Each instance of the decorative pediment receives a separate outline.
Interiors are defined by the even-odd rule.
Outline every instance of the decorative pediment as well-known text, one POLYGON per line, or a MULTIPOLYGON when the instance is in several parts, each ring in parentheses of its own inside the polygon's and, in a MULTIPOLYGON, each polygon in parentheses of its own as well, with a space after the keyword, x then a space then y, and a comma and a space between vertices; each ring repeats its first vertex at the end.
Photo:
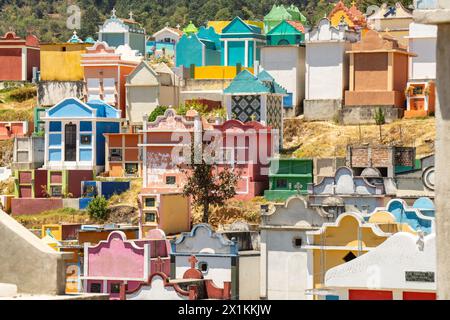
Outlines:
POLYGON ((221 234, 214 231, 210 225, 206 224, 200 224, 195 226, 194 226, 190 233, 183 233, 172 245, 172 252, 176 254, 195 254, 199 253, 215 255, 216 254, 238 254, 238 249, 236 243, 227 239, 221 234))
POLYGON ((281 203, 271 204, 267 213, 263 214, 263 225, 266 226, 297 226, 295 227, 310 229, 314 227, 320 226, 327 220, 315 209, 309 208, 306 199, 301 196, 293 196, 288 198, 285 203, 281 203))
POLYGON ((148 131, 157 130, 194 130, 194 122, 186 120, 186 118, 180 115, 177 115, 175 109, 168 109, 163 116, 158 116, 156 120, 147 124, 148 131))
POLYGON ((132 85, 158 86, 159 86, 159 77, 155 70, 145 62, 143 60, 127 78, 127 84, 132 85))
POLYGON ((389 36, 383 36, 375 30, 368 30, 365 34, 361 41, 356 43, 352 44, 352 51, 363 51, 386 50, 397 50, 406 51, 406 49, 400 46, 397 40, 389 36))
POLYGON ((92 118, 96 116, 96 111, 83 102, 76 98, 67 98, 48 110, 47 111, 47 117, 52 118, 92 118))

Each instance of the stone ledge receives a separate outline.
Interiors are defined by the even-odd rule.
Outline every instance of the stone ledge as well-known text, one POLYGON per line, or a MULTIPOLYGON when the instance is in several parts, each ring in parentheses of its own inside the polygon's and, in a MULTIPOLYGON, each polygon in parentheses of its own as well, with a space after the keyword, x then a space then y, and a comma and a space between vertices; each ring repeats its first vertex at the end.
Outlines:
POLYGON ((418 23, 427 24, 450 24, 450 9, 436 9, 432 10, 415 10, 413 14, 414 21, 418 23))

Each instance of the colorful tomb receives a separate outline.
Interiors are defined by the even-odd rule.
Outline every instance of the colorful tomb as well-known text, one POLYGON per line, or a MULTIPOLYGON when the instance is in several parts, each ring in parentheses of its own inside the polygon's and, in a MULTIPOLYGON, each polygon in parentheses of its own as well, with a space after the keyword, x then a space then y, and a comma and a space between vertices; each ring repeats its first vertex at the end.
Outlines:
POLYGON ((366 19, 364 15, 357 7, 353 0, 351 7, 347 7, 342 0, 339 0, 334 7, 330 13, 329 12, 328 19, 330 20, 333 27, 337 27, 341 24, 344 23, 351 28, 356 29, 360 29, 366 27, 366 19))
POLYGON ((267 200, 272 201, 286 200, 292 196, 297 195, 306 195, 308 184, 313 183, 313 161, 308 159, 272 159, 271 161, 269 175, 269 190, 265 191, 264 196, 267 200))
POLYGON ((341 25, 334 27, 328 19, 324 18, 319 21, 318 25, 307 33, 305 42, 306 52, 305 89, 304 114, 306 120, 330 120, 334 118, 342 107, 344 98, 344 91, 348 89, 348 71, 349 59, 345 52, 350 49, 352 43, 357 41, 359 37, 357 33, 348 29, 345 25, 341 25))
POLYGON ((307 250, 303 248, 307 240, 306 231, 316 230, 325 222, 333 221, 331 219, 322 215, 316 210, 309 207, 305 198, 297 195, 288 198, 286 202, 261 206, 261 213, 262 221, 260 226, 261 232, 261 257, 260 274, 261 288, 260 295, 261 299, 276 300, 304 300, 309 297, 304 292, 309 288, 308 277, 309 258, 307 250))
POLYGON ((81 64, 84 69, 84 76, 86 89, 86 93, 85 97, 86 101, 95 100, 101 100, 115 107, 121 111, 121 117, 126 118, 126 79, 139 64, 143 58, 137 54, 137 50, 133 50, 127 45, 120 46, 116 50, 105 42, 96 42, 93 46, 87 49, 87 53, 82 55, 81 64))
POLYGON ((231 282, 231 299, 242 300, 248 300, 259 299, 259 272, 260 256, 259 252, 253 251, 239 251, 237 242, 232 241, 222 234, 214 232, 211 226, 206 224, 200 224, 193 227, 190 233, 184 233, 180 236, 172 243, 171 264, 171 278, 182 278, 186 271, 191 268, 192 255, 196 257, 196 268, 203 273, 204 279, 211 280, 218 288, 223 288, 227 282, 231 282))
POLYGON ((283 98, 283 109, 285 117, 294 117, 300 114, 302 110, 303 102, 305 95, 305 57, 306 51, 304 46, 290 45, 275 45, 273 46, 266 46, 261 49, 261 68, 268 72, 275 80, 279 84, 286 89, 287 93, 283 98))
POLYGON ((3 140, 7 140, 12 139, 18 137, 24 137, 30 134, 32 130, 29 129, 29 123, 26 121, 1 121, 0 124, 0 141, 3 140))
POLYGON ((305 38, 305 29, 302 23, 296 21, 288 20, 284 20, 270 31, 267 34, 267 45, 275 46, 278 45, 297 45, 303 43, 305 38))
POLYGON ((205 28, 201 26, 197 33, 185 33, 180 39, 176 45, 176 66, 178 67, 183 66, 188 68, 194 65, 198 67, 203 66, 209 66, 220 65, 221 50, 219 36, 212 27, 205 28))
POLYGON ((84 70, 81 64, 81 55, 85 53, 87 48, 93 45, 90 43, 56 43, 52 44, 42 44, 41 47, 40 58, 41 62, 40 81, 84 81, 84 70))
POLYGON ((35 36, 30 34, 24 39, 17 36, 15 32, 11 31, 0 37, 0 65, 2 66, 0 70, 0 81, 26 81, 30 82, 34 79, 36 79, 36 73, 40 67, 40 44, 38 38, 35 36))
POLYGON ((50 170, 94 170, 97 172, 103 171, 105 164, 105 142, 104 133, 119 133, 121 118, 118 110, 101 101, 92 101, 84 103, 75 98, 68 98, 46 111, 46 116, 41 120, 45 121, 45 130, 46 134, 45 145, 45 161, 44 168, 50 170))
POLYGON ((236 174, 240 176, 236 190, 236 199, 245 200, 250 200, 257 196, 261 196, 268 186, 268 181, 267 174, 269 166, 270 158, 273 154, 276 137, 271 128, 263 125, 255 121, 244 123, 237 120, 230 120, 220 124, 213 125, 214 130, 219 134, 221 141, 217 141, 221 152, 224 157, 218 166, 219 171, 225 168, 230 168, 236 174))
POLYGON ((271 33, 270 32, 284 21, 288 20, 295 23, 299 23, 303 25, 306 24, 307 20, 306 18, 300 11, 297 7, 291 4, 291 6, 277 5, 273 4, 271 11, 264 17, 264 29, 267 35, 271 33))
POLYGON ((375 31, 369 30, 360 42, 352 44, 351 50, 347 52, 350 58, 349 90, 345 91, 345 103, 346 107, 360 106, 368 106, 377 107, 381 106, 401 109, 397 113, 392 115, 393 118, 400 118, 405 104, 405 96, 404 91, 408 78, 408 61, 409 57, 414 55, 398 44, 398 41, 391 37, 381 35, 375 31))
POLYGON ((248 24, 240 18, 236 17, 223 29, 220 35, 221 49, 221 65, 226 66, 235 66, 239 64, 245 67, 254 67, 255 61, 260 61, 260 48, 266 44, 266 38, 263 32, 260 28, 250 24, 248 24))
POLYGON ((105 158, 105 172, 107 172, 109 177, 142 177, 143 168, 141 148, 139 146, 143 141, 141 133, 109 133, 104 134, 105 138, 106 153, 105 158))
POLYGON ((326 272, 330 269, 343 264, 365 254, 369 251, 374 249, 388 239, 391 234, 383 232, 376 224, 365 222, 364 218, 360 214, 354 213, 346 213, 339 216, 335 223, 324 223, 318 231, 307 231, 307 243, 303 247, 309 254, 308 259, 311 267, 308 270, 308 287, 307 294, 314 297, 325 297, 325 299, 336 299, 334 294, 324 289, 326 272))
POLYGON ((436 56, 437 26, 420 24, 416 23, 411 23, 409 27, 409 36, 405 38, 409 41, 409 50, 416 53, 418 56, 411 56, 409 63, 409 80, 405 91, 407 102, 407 109, 405 112, 405 117, 420 117, 434 114, 436 101, 436 88, 435 84, 436 74, 436 56))
POLYGON ((325 273, 325 287, 332 292, 336 299, 343 300, 436 300, 436 246, 434 234, 423 237, 423 235, 416 236, 409 233, 397 233, 373 250, 353 260, 330 269, 325 273))
POLYGON ((116 11, 114 8, 111 15, 99 29, 99 42, 106 42, 109 46, 117 48, 122 45, 128 45, 132 50, 136 50, 143 56, 146 52, 146 30, 139 23, 134 20, 132 12, 131 11, 128 19, 118 18, 116 15, 116 11))
POLYGON ((283 98, 288 92, 278 84, 268 72, 263 71, 256 76, 245 70, 236 76, 228 87, 223 91, 226 98, 227 119, 236 119, 242 122, 258 121, 263 124, 279 130, 280 140, 282 142, 283 124, 283 98))
POLYGON ((141 240, 128 240, 127 237, 123 232, 117 231, 111 233, 106 241, 101 241, 96 245, 84 244, 84 271, 82 279, 84 291, 90 293, 105 293, 109 294, 111 299, 118 299, 120 296, 120 288, 121 284, 127 283, 129 288, 139 286, 139 284, 146 282, 152 274, 159 272, 168 275, 170 271, 170 245, 164 234, 161 230, 153 230, 149 238, 145 238, 141 240))
POLYGON ((409 28, 409 24, 413 22, 413 18, 412 11, 404 7, 401 2, 397 2, 392 6, 385 3, 380 6, 377 10, 367 17, 367 26, 372 29, 381 33, 382 34, 388 34, 392 36, 399 41, 399 43, 403 45, 407 45, 408 40, 404 37, 408 35, 409 28))
POLYGON ((385 185, 393 182, 388 178, 384 178, 376 174, 367 174, 368 170, 359 176, 355 176, 352 169, 347 167, 341 167, 336 170, 334 176, 323 178, 318 184, 309 184, 308 189, 309 199, 311 206, 320 208, 327 214, 332 215, 336 218, 340 214, 347 211, 366 212, 372 212, 375 208, 383 205, 385 197, 389 195, 390 190, 385 185))
MULTIPOLYGON (((126 89, 126 118, 128 121, 130 126, 142 126, 143 120, 143 116, 146 114, 150 114, 157 106, 162 105, 160 98, 160 95, 169 94, 170 90, 162 90, 162 83, 164 79, 160 80, 160 76, 148 63, 143 61, 127 76, 125 85, 126 89)), ((175 87, 171 86, 172 90, 171 95, 173 99, 175 87)))
POLYGON ((144 121, 142 150, 143 160, 143 186, 140 196, 141 205, 140 212, 140 221, 143 231, 158 227, 168 234, 173 234, 190 230, 190 200, 183 196, 182 191, 186 178, 179 166, 182 159, 173 158, 171 154, 178 149, 190 148, 191 134, 201 132, 201 122, 200 117, 196 116, 194 121, 188 121, 185 117, 177 115, 173 109, 168 109, 164 116, 160 116, 153 122, 144 121), (187 139, 180 142, 180 138, 187 139))

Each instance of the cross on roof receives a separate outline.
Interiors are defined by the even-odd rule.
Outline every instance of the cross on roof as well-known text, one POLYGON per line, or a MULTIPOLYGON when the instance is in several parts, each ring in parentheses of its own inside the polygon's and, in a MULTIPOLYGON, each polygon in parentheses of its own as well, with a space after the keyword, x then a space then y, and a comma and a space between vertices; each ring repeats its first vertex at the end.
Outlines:
POLYGON ((192 270, 193 268, 194 270, 198 261, 195 256, 192 255, 188 260, 190 262, 192 270))
POLYGON ((129 15, 129 19, 132 21, 134 21, 133 14, 133 13, 130 9, 129 15))
POLYGON ((113 8, 111 12, 112 12, 111 18, 116 18, 117 16, 116 17, 116 12, 117 12, 115 8, 113 8))

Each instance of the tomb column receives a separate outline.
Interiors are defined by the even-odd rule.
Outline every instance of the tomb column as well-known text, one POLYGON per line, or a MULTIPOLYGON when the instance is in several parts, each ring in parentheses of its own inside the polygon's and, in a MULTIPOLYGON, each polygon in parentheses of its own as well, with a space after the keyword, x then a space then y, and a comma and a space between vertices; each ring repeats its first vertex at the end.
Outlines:
POLYGON ((245 40, 245 53, 244 62, 244 66, 247 67, 249 66, 248 62, 249 54, 249 44, 248 40, 245 40))
POLYGON ((354 71, 354 53, 350 53, 349 66, 349 91, 353 91, 355 90, 354 81, 354 76, 355 78, 354 71))
POLYGON ((437 9, 429 10, 416 10, 414 13, 415 22, 427 24, 438 24, 437 47, 437 79, 436 83, 437 87, 436 120, 436 148, 435 152, 436 180, 436 221, 437 273, 436 277, 437 291, 437 298, 441 300, 446 300, 450 299, 450 256, 448 253, 450 249, 450 173, 448 169, 450 165, 450 93, 448 89, 450 79, 450 1, 446 0, 437 0, 437 9))
POLYGON ((387 91, 393 91, 394 83, 394 53, 392 52, 388 52, 388 76, 387 91))

